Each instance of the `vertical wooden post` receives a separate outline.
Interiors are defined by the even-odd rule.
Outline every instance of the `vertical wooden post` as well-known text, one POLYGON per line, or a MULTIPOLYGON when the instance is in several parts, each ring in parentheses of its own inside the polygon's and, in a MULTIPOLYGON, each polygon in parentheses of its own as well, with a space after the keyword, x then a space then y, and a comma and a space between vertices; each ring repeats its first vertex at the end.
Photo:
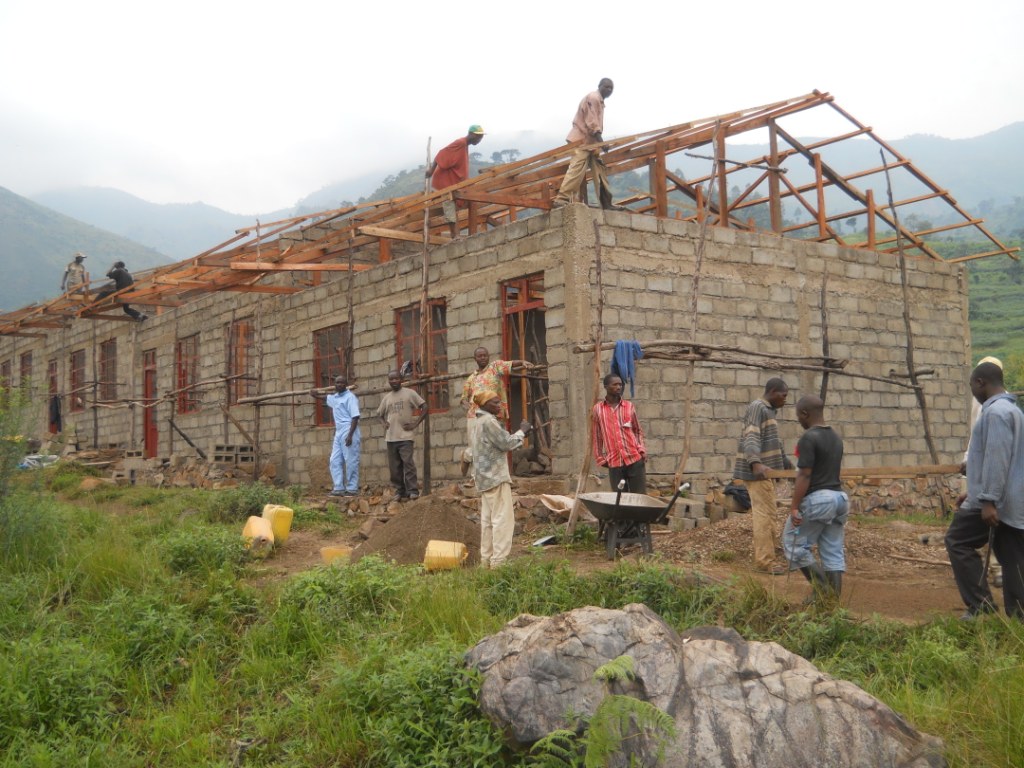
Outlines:
POLYGON ((781 203, 779 171, 777 170, 779 162, 778 151, 778 140, 775 120, 769 120, 769 140, 770 144, 769 153, 771 169, 768 178, 770 219, 772 230, 777 233, 782 233, 782 210, 781 203))
POLYGON ((872 189, 867 189, 867 247, 873 250, 876 246, 876 211, 874 197, 872 189))
POLYGON ((587 440, 584 460, 578 477, 575 498, 566 526, 566 535, 570 540, 574 533, 582 503, 579 498, 585 487, 592 459, 593 431, 593 420, 590 410, 599 398, 602 385, 601 366, 601 350, 603 331, 603 285, 600 231, 597 219, 593 218, 593 225, 595 240, 595 277, 597 285, 596 327, 594 337, 594 356, 593 360, 594 376, 594 386, 593 395, 587 410, 587 440))
POLYGON ((817 198, 817 219, 819 230, 819 237, 823 239, 827 237, 827 228, 826 211, 821 158, 820 153, 813 153, 814 161, 815 179, 817 198))
POLYGON ((96 322, 92 322, 92 358, 93 378, 92 395, 93 403, 92 407, 93 417, 93 449, 98 449, 98 405, 99 395, 98 384, 99 374, 97 366, 96 322))
POLYGON ((378 240, 379 259, 379 263, 384 263, 389 262, 392 258, 392 244, 390 239, 382 237, 378 240))
MULTIPOLYGON (((426 368, 430 357, 430 343, 431 315, 428 298, 429 282, 429 208, 425 199, 429 191, 429 178, 425 182, 423 225, 423 241, 420 310, 420 376, 430 377, 433 373, 426 368)), ((427 384, 424 394, 425 406, 423 448, 423 470, 422 495, 429 496, 431 492, 431 441, 429 412, 430 414, 430 385, 427 384)), ((430 137, 428 137, 426 153, 426 164, 429 169, 431 162, 430 137)), ((471 203, 469 224, 470 234, 473 234, 473 203, 471 203)), ((413 366, 413 375, 415 376, 415 366, 413 366)))
POLYGON ((727 181, 725 158, 726 153, 725 146, 725 133, 719 126, 716 130, 715 151, 717 159, 717 172, 719 188, 718 192, 719 202, 719 210, 718 225, 723 226, 728 226, 729 212, 727 181))
POLYGON ((703 187, 699 186, 695 186, 695 195, 696 217, 697 222, 700 223, 704 222, 706 210, 705 208, 703 187))
POLYGON ((666 145, 663 140, 656 142, 656 153, 653 164, 653 175, 651 181, 655 201, 656 215, 660 217, 666 217, 668 212, 667 197, 666 154, 666 145))

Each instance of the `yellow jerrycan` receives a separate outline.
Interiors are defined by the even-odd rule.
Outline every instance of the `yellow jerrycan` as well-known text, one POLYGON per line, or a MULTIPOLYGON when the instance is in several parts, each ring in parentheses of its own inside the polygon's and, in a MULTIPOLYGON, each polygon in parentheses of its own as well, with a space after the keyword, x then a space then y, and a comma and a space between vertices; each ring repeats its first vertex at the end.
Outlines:
POLYGON ((273 529, 269 520, 256 516, 249 516, 242 533, 246 547, 254 556, 265 557, 273 548, 275 539, 273 529))
POLYGON ((465 543, 439 540, 430 540, 427 545, 424 558, 424 564, 425 570, 430 571, 459 568, 469 556, 465 543))
POLYGON ((294 514, 294 510, 286 506, 273 504, 268 504, 263 507, 262 517, 270 522, 274 535, 275 541, 277 545, 283 545, 288 539, 294 514))

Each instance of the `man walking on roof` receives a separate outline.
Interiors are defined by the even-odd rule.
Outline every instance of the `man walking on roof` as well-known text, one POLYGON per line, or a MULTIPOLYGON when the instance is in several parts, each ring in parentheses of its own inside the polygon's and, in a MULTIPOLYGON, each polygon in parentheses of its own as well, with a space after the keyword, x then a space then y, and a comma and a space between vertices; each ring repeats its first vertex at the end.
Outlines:
POLYGON ((61 288, 62 293, 74 293, 84 291, 88 283, 88 274, 85 269, 84 262, 86 255, 80 252, 75 252, 73 261, 68 264, 62 277, 61 288))
POLYGON ((586 95, 580 102, 569 133, 566 139, 568 143, 579 144, 572 157, 559 190, 551 205, 557 208, 585 198, 586 172, 590 170, 598 186, 601 208, 620 211, 622 207, 613 205, 606 167, 599 154, 603 151, 603 132, 604 102, 613 93, 614 85, 611 79, 603 78, 599 83, 597 90, 586 95))
MULTIPOLYGON (((100 290, 96 296, 96 301, 99 301, 134 284, 134 280, 123 261, 116 261, 106 275, 114 284, 109 284, 100 290)), ((139 322, 148 319, 146 315, 134 309, 127 303, 122 303, 123 312, 139 322)))
MULTIPOLYGON (((469 147, 480 143, 485 135, 483 128, 477 124, 469 126, 467 135, 452 142, 437 153, 431 165, 426 172, 426 177, 431 179, 431 186, 436 192, 455 185, 469 178, 469 147)), ((445 220, 449 224, 453 238, 457 236, 458 230, 457 206, 454 200, 449 199, 441 202, 445 220)))

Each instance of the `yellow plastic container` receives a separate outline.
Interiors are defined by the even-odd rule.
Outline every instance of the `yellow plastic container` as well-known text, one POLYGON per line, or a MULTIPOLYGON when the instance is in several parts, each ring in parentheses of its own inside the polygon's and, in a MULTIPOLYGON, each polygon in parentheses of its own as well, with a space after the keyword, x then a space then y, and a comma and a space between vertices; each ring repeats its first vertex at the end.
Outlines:
POLYGON ((424 558, 424 568, 429 571, 459 568, 466 560, 469 554, 465 544, 461 542, 457 542, 438 540, 430 540, 427 545, 424 558))
POLYGON ((273 529, 269 520, 256 516, 249 516, 245 526, 242 535, 245 540, 245 545, 255 556, 265 557, 273 547, 275 540, 273 529))
POLYGON ((263 509, 262 517, 270 521, 274 533, 275 541, 278 545, 283 545, 288 539, 294 514, 293 509, 282 505, 266 504, 263 509))
POLYGON ((348 560, 352 552, 352 548, 347 546, 328 546, 320 549, 321 558, 325 564, 330 564, 336 560, 348 560))

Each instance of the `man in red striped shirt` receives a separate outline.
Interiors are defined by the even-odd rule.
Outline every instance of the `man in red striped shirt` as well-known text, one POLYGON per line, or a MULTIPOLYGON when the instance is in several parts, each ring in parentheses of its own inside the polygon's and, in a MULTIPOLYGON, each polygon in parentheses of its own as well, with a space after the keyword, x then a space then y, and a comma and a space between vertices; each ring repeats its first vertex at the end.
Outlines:
POLYGON ((646 451, 642 430, 632 403, 622 399, 623 381, 618 375, 608 374, 603 379, 606 394, 605 398, 597 402, 592 410, 593 430, 593 450, 596 463, 608 468, 611 487, 615 491, 621 479, 626 479, 626 491, 636 493, 646 493, 646 451))

